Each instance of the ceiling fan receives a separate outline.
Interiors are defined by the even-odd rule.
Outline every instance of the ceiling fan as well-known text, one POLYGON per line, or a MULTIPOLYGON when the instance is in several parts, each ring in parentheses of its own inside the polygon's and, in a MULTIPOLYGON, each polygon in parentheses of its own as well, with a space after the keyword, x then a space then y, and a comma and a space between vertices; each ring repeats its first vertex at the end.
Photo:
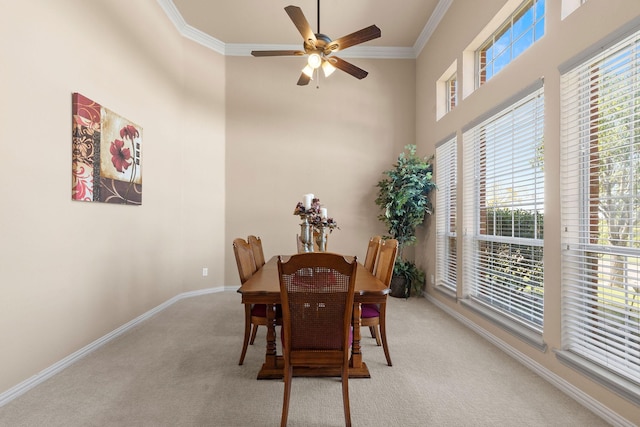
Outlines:
POLYGON ((315 71, 322 67, 325 77, 329 76, 337 68, 359 79, 366 78, 368 72, 332 54, 352 46, 366 42, 373 39, 381 37, 381 31, 375 24, 355 32, 332 41, 327 35, 320 33, 320 0, 318 0, 317 33, 313 32, 301 9, 291 5, 284 8, 286 12, 304 39, 303 50, 282 50, 252 51, 251 53, 254 57, 277 56, 299 56, 308 55, 308 63, 303 69, 297 84, 301 86, 307 85, 312 78, 315 71))

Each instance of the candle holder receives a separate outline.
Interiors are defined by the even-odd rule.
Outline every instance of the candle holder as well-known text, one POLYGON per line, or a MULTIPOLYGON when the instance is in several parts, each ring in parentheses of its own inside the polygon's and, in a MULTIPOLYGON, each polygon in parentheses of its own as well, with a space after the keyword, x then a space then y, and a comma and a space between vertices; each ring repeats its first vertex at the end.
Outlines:
POLYGON ((300 225, 301 227, 301 232, 300 239, 303 245, 304 252, 313 252, 313 235, 311 226, 308 219, 307 215, 300 215, 302 222, 300 225))
POLYGON ((319 252, 325 252, 326 250, 327 237, 326 232, 326 227, 322 225, 318 227, 318 234, 316 240, 316 244, 317 242, 319 252))
POLYGON ((320 199, 316 198, 311 194, 306 194, 304 203, 298 202, 292 214, 300 216, 302 221, 300 225, 301 229, 300 237, 298 237, 300 245, 298 247, 298 252, 314 252, 314 243, 316 243, 319 251, 325 252, 327 245, 327 233, 331 233, 335 228, 339 229, 335 220, 327 216, 327 209, 320 205, 320 199))

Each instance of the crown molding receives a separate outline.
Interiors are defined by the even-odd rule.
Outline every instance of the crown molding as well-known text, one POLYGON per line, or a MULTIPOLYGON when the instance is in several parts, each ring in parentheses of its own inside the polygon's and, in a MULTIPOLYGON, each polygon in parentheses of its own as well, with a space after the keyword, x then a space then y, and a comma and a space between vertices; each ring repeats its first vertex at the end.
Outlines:
POLYGON ((225 49, 225 44, 219 40, 187 24, 186 22, 176 7, 172 0, 157 0, 157 1, 169 19, 174 25, 180 34, 184 37, 194 41, 220 54, 224 55, 225 49))
POLYGON ((440 0, 433 12, 415 43, 413 49, 415 53, 416 58, 421 52, 433 33, 440 23, 451 4, 452 4, 453 0, 440 0))
MULTIPOLYGON (((227 44, 187 24, 172 0, 156 0, 181 35, 225 56, 250 56, 251 50, 299 50, 301 45, 277 45, 255 44, 227 44)), ((347 51, 339 53, 341 57, 350 58, 391 59, 415 59, 420 53, 446 13, 453 0, 440 0, 413 47, 390 47, 360 46, 352 47, 347 51)))
POLYGON ((181 33, 183 36, 211 49, 220 54, 226 55, 226 45, 221 41, 191 26, 187 25, 185 29, 181 33))

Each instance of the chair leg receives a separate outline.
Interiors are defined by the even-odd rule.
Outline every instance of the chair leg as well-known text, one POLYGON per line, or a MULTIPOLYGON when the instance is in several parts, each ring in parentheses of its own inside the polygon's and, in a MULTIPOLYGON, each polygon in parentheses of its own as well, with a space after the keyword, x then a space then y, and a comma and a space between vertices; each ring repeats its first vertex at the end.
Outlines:
POLYGON ((349 372, 348 367, 343 367, 342 374, 342 385, 343 401, 345 421, 345 427, 351 427, 350 407, 349 398, 348 382, 349 376, 349 372))
POLYGON ((283 404, 281 420, 281 427, 286 427, 288 419, 288 414, 290 397, 293 367, 288 365, 288 369, 285 369, 283 373, 284 375, 284 389, 283 404))
POLYGON ((386 303, 381 305, 380 310, 380 319, 379 317, 380 325, 380 334, 382 338, 382 342, 383 348, 388 365, 388 366, 392 366, 392 362, 390 356, 388 346, 386 334, 386 303))
POLYGON ((253 328, 251 335, 251 338, 249 342, 252 346, 254 343, 254 341, 257 333, 258 325, 254 323, 253 328))
POLYGON ((382 345, 381 340, 381 334, 379 331, 378 333, 379 325, 375 325, 377 326, 373 326, 375 333, 376 344, 379 346, 381 346, 382 345))
POLYGON ((375 326, 369 326, 370 333, 372 338, 376 338, 376 331, 374 327, 375 326))
POLYGON ((245 304, 245 329, 244 333, 243 346, 239 362, 239 365, 242 365, 245 357, 250 337, 251 325, 251 304, 245 304))

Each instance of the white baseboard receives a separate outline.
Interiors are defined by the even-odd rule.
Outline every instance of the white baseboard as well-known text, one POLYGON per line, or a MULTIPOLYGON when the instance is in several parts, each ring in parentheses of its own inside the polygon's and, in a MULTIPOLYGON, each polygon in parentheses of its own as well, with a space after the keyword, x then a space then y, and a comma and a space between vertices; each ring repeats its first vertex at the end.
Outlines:
POLYGON ((622 417, 598 401, 581 390, 527 356, 506 343, 479 326, 464 316, 441 302, 435 298, 427 294, 426 298, 435 305, 496 346, 522 364, 534 372, 592 412, 600 417, 605 421, 614 426, 627 427, 636 427, 636 424, 622 417))
POLYGON ((6 404, 65 369, 83 357, 127 331, 132 328, 182 299, 208 294, 238 289, 238 287, 216 287, 195 291, 185 292, 174 297, 152 309, 91 343, 26 380, 0 394, 0 407, 6 404))

